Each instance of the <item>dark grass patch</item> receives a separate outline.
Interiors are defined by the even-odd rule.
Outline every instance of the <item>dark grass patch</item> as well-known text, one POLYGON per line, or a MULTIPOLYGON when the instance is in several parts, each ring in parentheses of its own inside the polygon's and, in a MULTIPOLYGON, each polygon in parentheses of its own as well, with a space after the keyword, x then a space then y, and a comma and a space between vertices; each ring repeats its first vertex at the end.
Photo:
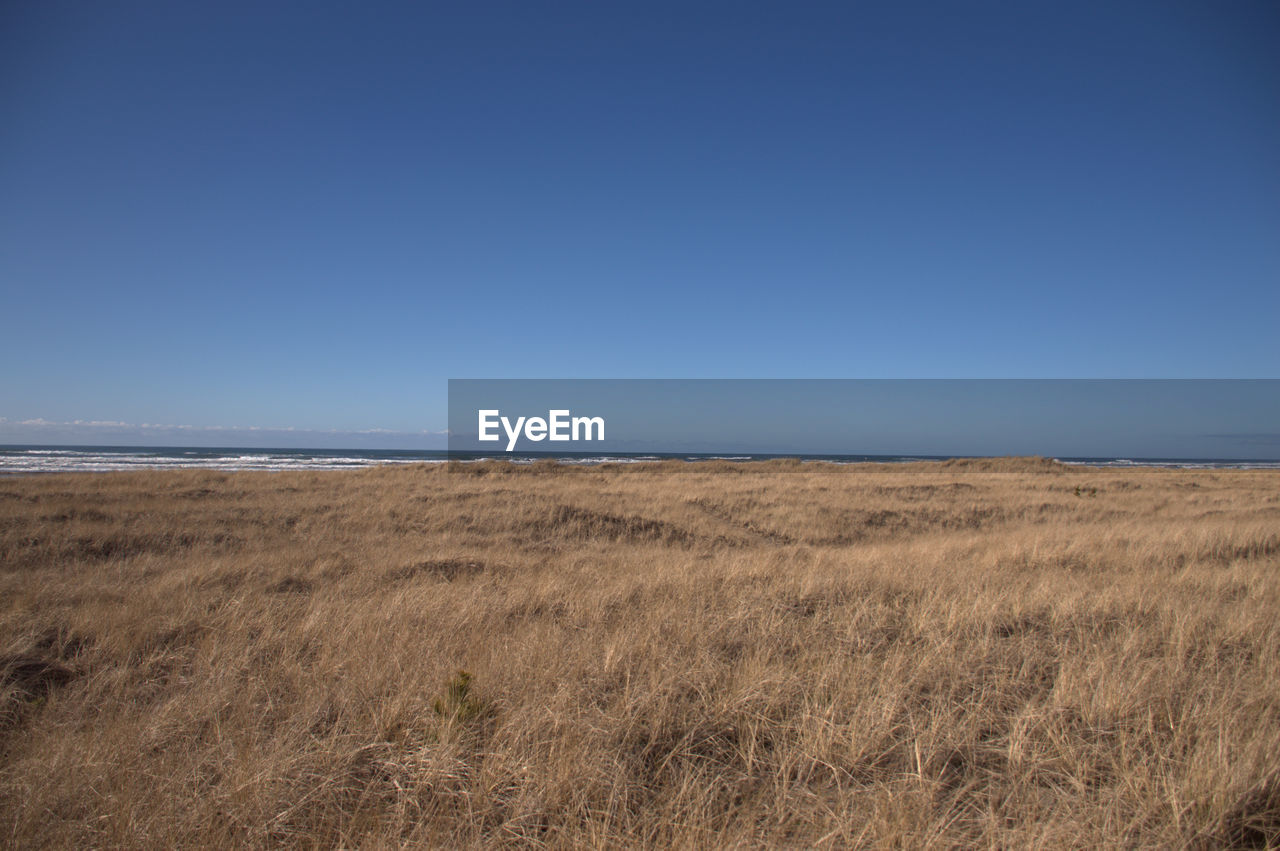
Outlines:
POLYGON ((74 670, 56 659, 33 653, 20 653, 0 656, 0 683, 7 686, 12 685, 34 696, 45 694, 70 682, 77 675, 74 670))
POLYGON ((582 540, 598 540, 634 542, 654 542, 683 545, 691 544, 694 536, 686 530, 666 521, 634 515, 621 515, 568 505, 560 505, 547 517, 532 524, 535 532, 545 535, 582 540))
POLYGON ((445 559, 443 560, 426 560, 413 563, 387 571, 386 576, 387 580, 395 583, 408 582, 421 578, 427 578, 448 581, 454 581, 483 574, 493 568, 481 560, 461 559, 445 559))
POLYGON ((310 593, 313 589, 312 583, 305 579, 291 575, 283 578, 267 587, 268 593, 281 594, 305 594, 310 593))
POLYGON ((39 653, 25 653, 7 654, 0 656, 0 733, 21 726, 54 692, 72 682, 79 675, 75 669, 55 658, 39 653))

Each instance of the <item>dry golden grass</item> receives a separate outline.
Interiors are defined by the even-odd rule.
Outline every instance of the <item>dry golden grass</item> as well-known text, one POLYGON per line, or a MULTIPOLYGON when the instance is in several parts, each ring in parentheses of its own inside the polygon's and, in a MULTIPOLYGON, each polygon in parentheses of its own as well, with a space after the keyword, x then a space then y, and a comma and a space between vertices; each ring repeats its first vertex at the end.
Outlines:
POLYGON ((399 846, 987 846, 1275 846, 1280 843, 1280 475, 1268 472, 1067 469, 1046 461, 1000 461, 900 466, 667 463, 616 468, 409 467, 317 474, 174 472, 67 475, 0 479, 0 841, 12 846, 399 846))

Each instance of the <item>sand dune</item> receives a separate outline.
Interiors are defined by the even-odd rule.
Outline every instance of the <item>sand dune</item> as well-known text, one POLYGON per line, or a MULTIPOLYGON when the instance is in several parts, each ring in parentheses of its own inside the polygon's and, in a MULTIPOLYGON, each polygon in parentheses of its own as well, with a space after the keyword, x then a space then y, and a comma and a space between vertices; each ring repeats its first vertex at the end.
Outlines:
POLYGON ((1280 474, 1264 471, 1091 470, 1035 460, 887 466, 679 463, 572 469, 554 464, 379 468, 341 473, 220 473, 193 471, 38 476, 0 480, 0 841, 13 846, 352 845, 704 846, 755 845, 1211 846, 1280 845, 1280 474))

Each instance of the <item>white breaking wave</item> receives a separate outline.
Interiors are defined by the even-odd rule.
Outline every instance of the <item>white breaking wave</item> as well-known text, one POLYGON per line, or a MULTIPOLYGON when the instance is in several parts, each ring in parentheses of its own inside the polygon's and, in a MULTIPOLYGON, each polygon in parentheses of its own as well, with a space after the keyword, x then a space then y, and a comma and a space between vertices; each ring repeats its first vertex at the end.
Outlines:
MULTIPOLYGON (((173 448, 43 448, 0 448, 0 476, 60 472, 104 472, 153 469, 202 469, 228 471, 348 470, 374 466, 447 462, 447 457, 441 452, 412 452, 340 450, 330 451, 173 448)), ((1186 459, 1073 458, 1058 460, 1071 465, 1121 469, 1144 468, 1280 470, 1280 461, 1186 459)), ((681 456, 690 461, 718 460, 735 462, 750 461, 759 455, 714 455, 682 456, 602 454, 555 459, 561 464, 577 466, 653 463, 681 456)), ((915 456, 840 458, 835 455, 803 460, 845 465, 923 460, 915 456)), ((519 465, 533 464, 538 458, 501 456, 469 457, 468 462, 499 460, 519 465)))
POLYGON ((303 470, 340 470, 386 465, 400 465, 418 463, 442 463, 443 459, 431 457, 392 457, 295 453, 228 452, 222 453, 198 450, 181 450, 163 451, 149 450, 127 451, 57 450, 0 450, 0 474, 52 473, 57 472, 104 472, 155 469, 205 469, 227 471, 251 470, 270 471, 303 470))
POLYGON ((1253 470, 1280 470, 1280 461, 1216 460, 1163 460, 1159 459, 1147 460, 1112 459, 1065 460, 1059 459, 1062 463, 1075 466, 1084 466, 1110 468, 1132 468, 1139 467, 1173 469, 1230 469, 1253 470))

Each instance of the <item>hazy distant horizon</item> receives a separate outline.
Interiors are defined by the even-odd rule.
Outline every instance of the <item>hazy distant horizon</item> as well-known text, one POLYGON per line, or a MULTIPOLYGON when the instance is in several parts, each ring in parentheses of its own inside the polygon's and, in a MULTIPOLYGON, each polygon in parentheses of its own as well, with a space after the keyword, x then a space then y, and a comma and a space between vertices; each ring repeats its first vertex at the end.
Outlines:
MULTIPOLYGON (((913 454, 909 455, 842 453, 744 453, 718 452, 588 453, 520 452, 513 455, 489 453, 458 453, 444 450, 250 447, 105 447, 71 446, 19 447, 0 446, 0 476, 71 472, 84 473, 149 470, 288 471, 343 471, 375 466, 505 460, 521 465, 551 459, 570 466, 612 464, 640 464, 670 460, 696 462, 752 462, 785 458, 844 465, 915 462, 981 458, 1007 458, 1012 456, 986 456, 913 454)), ((1145 458, 1048 456, 1066 464, 1116 469, 1138 468, 1280 470, 1280 459, 1202 458, 1145 458)), ((783 468, 801 470, 801 466, 783 468)))
MULTIPOLYGON (((532 414, 571 404, 579 412, 610 415, 609 439, 603 444, 555 447, 572 451, 883 455, 1117 457, 1251 459, 1280 458, 1280 380, 1055 380, 656 379, 490 380, 449 381, 449 427, 411 431, 382 428, 350 429, 181 425, 109 421, 0 418, 0 445, 30 447, 208 448, 425 451, 494 449, 475 442, 475 409, 504 403, 509 412, 532 414)), ((525 451, 549 450, 549 445, 525 444, 525 451)))
POLYGON ((42 420, 13 421, 0 417, 0 446, 94 446, 252 448, 350 449, 447 449, 447 436, 443 429, 436 431, 407 432, 375 428, 362 430, 139 424, 85 421, 57 422, 42 420))

